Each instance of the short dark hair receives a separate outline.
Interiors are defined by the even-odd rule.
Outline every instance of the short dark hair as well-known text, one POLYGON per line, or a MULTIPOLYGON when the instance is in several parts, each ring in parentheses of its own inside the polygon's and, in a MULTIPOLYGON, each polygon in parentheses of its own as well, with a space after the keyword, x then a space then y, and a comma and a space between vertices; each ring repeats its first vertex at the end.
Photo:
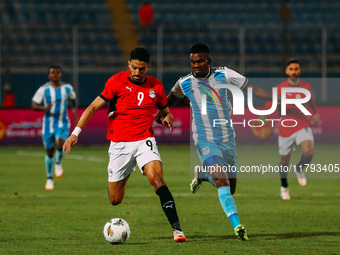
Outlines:
POLYGON ((148 63, 150 63, 150 55, 149 51, 144 48, 139 47, 132 50, 130 54, 130 60, 137 60, 142 61, 148 63))
POLYGON ((194 53, 192 54, 199 53, 210 53, 209 49, 207 45, 202 43, 196 43, 198 44, 194 44, 191 48, 191 49, 190 53, 194 53))
POLYGON ((286 66, 290 65, 291 63, 295 63, 300 64, 299 60, 296 58, 292 58, 290 59, 286 62, 286 66))
POLYGON ((60 70, 59 71, 62 73, 63 71, 61 67, 61 66, 53 64, 51 65, 50 65, 48 69, 48 73, 50 73, 50 71, 52 68, 56 68, 60 70))

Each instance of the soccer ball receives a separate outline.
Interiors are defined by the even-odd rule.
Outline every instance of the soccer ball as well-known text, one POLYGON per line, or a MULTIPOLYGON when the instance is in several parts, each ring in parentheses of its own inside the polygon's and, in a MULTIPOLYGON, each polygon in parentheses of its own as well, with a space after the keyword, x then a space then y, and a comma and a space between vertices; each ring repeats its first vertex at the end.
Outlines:
POLYGON ((129 239, 130 235, 130 228, 127 222, 124 220, 120 218, 113 218, 106 223, 104 227, 103 232, 105 239, 112 244, 122 244, 126 242, 129 239))

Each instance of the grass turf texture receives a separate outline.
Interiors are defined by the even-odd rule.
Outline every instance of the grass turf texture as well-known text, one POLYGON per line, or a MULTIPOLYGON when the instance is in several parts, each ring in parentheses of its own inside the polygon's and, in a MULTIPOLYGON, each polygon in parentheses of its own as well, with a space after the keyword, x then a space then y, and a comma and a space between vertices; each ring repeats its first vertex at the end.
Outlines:
MULTIPOLYGON (((209 183, 204 183, 196 194, 191 194, 189 190, 190 177, 189 170, 189 146, 159 146, 163 161, 165 180, 175 199, 183 230, 189 240, 185 243, 173 243, 172 231, 160 206, 159 198, 153 191, 146 177, 137 172, 128 181, 124 202, 115 208, 109 204, 107 196, 107 146, 74 147, 71 154, 65 156, 63 163, 64 173, 62 179, 55 179, 55 191, 45 191, 44 151, 42 147, 0 147, 0 254, 170 254, 340 254, 340 230, 339 179, 322 179, 310 178, 306 187, 300 187, 294 177, 289 179, 292 201, 282 201, 279 195, 280 183, 278 178, 274 179, 257 178, 249 179, 239 179, 235 199, 241 221, 246 227, 250 240, 246 243, 236 239, 232 228, 219 203, 216 190, 209 183), (103 226, 108 219, 120 216, 127 221, 131 228, 131 236, 126 244, 113 246, 106 242, 102 233, 103 226)), ((258 164, 262 162, 276 165, 279 160, 276 146, 238 146, 238 165, 258 164)), ((340 145, 316 145, 314 163, 339 163, 340 145)), ((292 162, 298 162, 301 153, 293 153, 292 162)))

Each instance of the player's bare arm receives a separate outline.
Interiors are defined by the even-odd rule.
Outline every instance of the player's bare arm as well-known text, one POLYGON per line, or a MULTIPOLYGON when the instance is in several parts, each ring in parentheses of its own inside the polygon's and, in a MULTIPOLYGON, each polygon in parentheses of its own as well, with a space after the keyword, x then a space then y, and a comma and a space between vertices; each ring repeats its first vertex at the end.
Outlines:
POLYGON ((253 85, 252 84, 248 84, 247 87, 249 87, 253 89, 253 93, 256 97, 266 100, 271 100, 272 98, 272 92, 269 91, 253 85))
POLYGON ((168 127, 172 132, 173 130, 173 117, 169 110, 169 107, 166 107, 166 108, 159 111, 162 117, 162 125, 168 127))
POLYGON ((31 108, 36 111, 46 111, 52 108, 53 105, 51 103, 46 106, 40 105, 36 103, 35 104, 33 101, 32 106, 31 108))
POLYGON ((311 120, 311 124, 314 125, 318 124, 320 120, 320 115, 317 109, 317 107, 313 98, 313 96, 309 102, 311 108, 314 113, 314 115, 311 120))
MULTIPOLYGON (((177 98, 179 97, 174 96, 173 92, 172 91, 168 94, 167 99, 169 108, 170 107, 174 104, 179 101, 184 101, 189 107, 189 100, 186 96, 184 99, 177 98)), ((158 111, 154 116, 155 120, 157 123, 162 124, 163 120, 164 117, 162 115, 160 111, 158 111)))
POLYGON ((170 107, 174 104, 179 102, 183 105, 184 102, 184 105, 189 106, 190 106, 190 101, 188 97, 186 96, 183 98, 176 97, 173 92, 174 91, 170 91, 169 95, 167 97, 168 102, 168 106, 170 107))
POLYGON ((73 119, 74 123, 78 122, 77 106, 76 101, 77 100, 70 100, 70 104, 72 109, 73 115, 73 119))
MULTIPOLYGON (((155 121, 160 124, 163 125, 162 123, 164 119, 164 115, 162 114, 160 110, 154 115, 154 117, 155 121)), ((167 97, 168 105, 169 108, 174 103, 175 99, 172 94, 172 93, 171 91, 167 97)))
MULTIPOLYGON (((106 103, 106 101, 102 99, 102 98, 98 96, 86 109, 82 115, 76 126, 75 130, 78 128, 79 131, 78 135, 80 132, 91 119, 96 112, 98 110, 103 107, 106 103)), ((71 152, 71 147, 77 144, 78 138, 77 134, 72 133, 66 140, 63 146, 63 151, 66 151, 66 155, 67 154, 71 152)))
POLYGON ((321 114, 317 113, 312 117, 312 124, 314 125, 319 123, 320 121, 320 115, 321 114))

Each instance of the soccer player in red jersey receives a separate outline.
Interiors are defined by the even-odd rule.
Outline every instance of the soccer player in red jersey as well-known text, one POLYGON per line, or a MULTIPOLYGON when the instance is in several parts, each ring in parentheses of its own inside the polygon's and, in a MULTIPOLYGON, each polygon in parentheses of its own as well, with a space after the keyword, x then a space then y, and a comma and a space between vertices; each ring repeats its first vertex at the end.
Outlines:
POLYGON ((63 149, 66 153, 70 153, 71 149, 77 142, 79 133, 85 126, 95 113, 99 109, 109 102, 110 106, 108 116, 108 122, 107 139, 111 141, 109 151, 110 160, 108 166, 108 178, 109 200, 112 205, 117 205, 121 203, 124 197, 127 182, 131 174, 135 172, 136 165, 138 165, 142 173, 146 175, 155 192, 160 198, 162 208, 172 226, 174 239, 175 242, 185 242, 186 238, 181 229, 173 197, 164 181, 162 163, 157 147, 152 126, 154 118, 153 113, 156 105, 160 110, 164 118, 162 124, 173 131, 173 117, 169 110, 167 103, 167 98, 161 81, 153 77, 146 74, 150 67, 150 54, 145 48, 135 48, 131 52, 128 64, 130 70, 121 72, 111 77, 106 83, 103 91, 85 110, 71 135, 65 142, 63 149))
MULTIPOLYGON (((287 177, 291 155, 291 152, 295 144, 301 147, 302 153, 302 157, 295 167, 297 177, 298 181, 301 186, 306 186, 307 182, 305 175, 303 172, 305 165, 310 163, 312 159, 314 151, 314 141, 311 127, 311 123, 315 124, 319 122, 320 118, 316 105, 312 97, 305 106, 307 109, 314 113, 313 117, 308 116, 301 112, 299 108, 295 105, 287 105, 287 110, 286 115, 281 116, 279 131, 278 146, 279 144, 280 161, 281 171, 280 175, 281 179, 281 196, 283 200, 290 200, 287 177), (281 124, 284 119, 291 119, 295 120, 297 125, 294 127, 285 127, 281 124)), ((292 59, 287 62, 285 71, 288 78, 288 80, 276 86, 278 89, 278 96, 281 96, 281 88, 288 87, 295 87, 307 89, 311 92, 311 87, 308 82, 300 80, 299 78, 301 74, 300 64, 297 59, 292 59)), ((302 93, 287 93, 285 98, 289 99, 302 98, 306 96, 302 93)))

